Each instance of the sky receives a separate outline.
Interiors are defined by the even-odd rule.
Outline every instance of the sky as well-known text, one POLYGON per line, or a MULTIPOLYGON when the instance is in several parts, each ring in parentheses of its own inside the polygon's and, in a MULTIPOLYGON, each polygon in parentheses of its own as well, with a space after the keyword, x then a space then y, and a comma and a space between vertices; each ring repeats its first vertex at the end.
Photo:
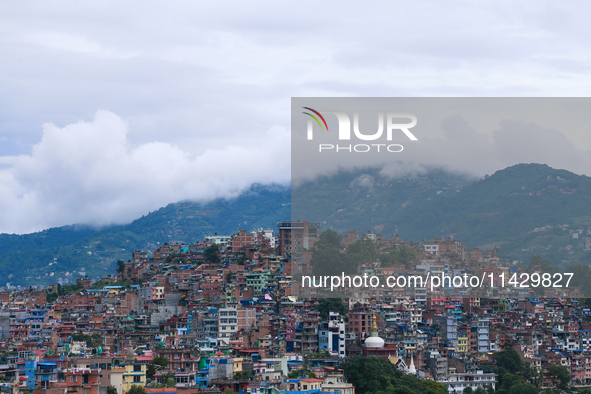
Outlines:
MULTIPOLYGON (((61 1, 1 2, 0 10, 0 233, 26 233, 74 223, 101 225, 125 223, 172 202, 187 199, 205 201, 215 197, 232 197, 254 182, 288 184, 290 180, 290 99, 296 97, 587 97, 591 87, 591 28, 587 18, 591 6, 586 2, 512 1, 423 1, 409 2, 375 1, 368 4, 356 1, 161 2, 105 1, 61 1)), ((591 133, 558 130, 553 135, 559 148, 552 164, 585 174, 587 160, 572 160, 572 155, 583 157, 591 148, 591 133)), ((522 159, 519 151, 495 151, 493 130, 473 143, 488 145, 484 151, 502 157, 497 164, 505 166, 522 159)), ((453 164, 454 168, 485 172, 465 161, 453 164)))

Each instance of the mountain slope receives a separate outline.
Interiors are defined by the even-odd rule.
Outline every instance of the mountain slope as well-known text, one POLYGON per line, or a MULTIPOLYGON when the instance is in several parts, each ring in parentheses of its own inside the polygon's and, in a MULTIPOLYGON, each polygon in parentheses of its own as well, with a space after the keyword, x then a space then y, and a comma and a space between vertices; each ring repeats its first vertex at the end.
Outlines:
MULTIPOLYGON (((173 241, 192 242, 202 240, 204 236, 215 233, 229 235, 241 229, 266 228, 276 228, 277 222, 288 219, 290 215, 290 189, 286 187, 253 185, 250 189, 235 199, 218 199, 208 203, 182 202, 171 204, 144 216, 127 225, 110 227, 102 230, 95 230, 85 227, 74 227, 56 228, 37 233, 24 235, 0 235, 0 242, 4 239, 5 244, 0 259, 0 277, 13 285, 19 284, 25 285, 56 282, 60 278, 76 278, 84 276, 95 277, 113 273, 116 259, 130 260, 133 249, 153 249, 162 244, 173 241)), ((0 286, 6 285, 0 282, 0 286)))
POLYGON ((436 169, 423 175, 398 178, 389 178, 373 167, 318 178, 291 190, 286 187, 255 186, 239 197, 231 200, 219 199, 206 204, 183 202, 168 205, 127 225, 97 230, 81 226, 68 226, 28 235, 0 235, 0 278, 13 284, 32 284, 56 282, 58 278, 75 278, 86 275, 93 277, 113 273, 116 259, 129 260, 134 249, 151 249, 170 241, 195 242, 212 233, 231 235, 241 229, 264 227, 275 229, 277 222, 292 219, 321 223, 322 229, 372 231, 389 236, 394 233, 413 241, 438 237, 453 236, 470 247, 500 246, 501 256, 527 261, 531 255, 538 254, 556 264, 591 261, 591 178, 537 164, 520 164, 499 171, 478 181, 436 169))
POLYGON ((416 177, 392 179, 383 176, 375 169, 359 170, 308 183, 293 193, 292 208, 295 217, 322 223, 323 228, 339 230, 357 229, 362 232, 373 230, 388 236, 395 233, 407 239, 417 241, 439 237, 452 236, 471 247, 485 247, 500 246, 502 255, 515 259, 527 260, 533 254, 540 254, 557 263, 591 260, 591 238, 587 232, 591 227, 591 178, 539 164, 520 164, 499 171, 478 181, 471 181, 453 174, 437 171, 416 177))

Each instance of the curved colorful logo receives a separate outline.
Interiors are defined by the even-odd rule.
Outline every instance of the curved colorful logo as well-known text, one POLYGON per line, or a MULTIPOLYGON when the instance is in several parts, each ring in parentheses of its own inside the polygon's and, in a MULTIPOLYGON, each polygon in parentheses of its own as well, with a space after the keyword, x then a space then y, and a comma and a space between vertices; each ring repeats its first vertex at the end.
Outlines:
MULTIPOLYGON (((301 107, 308 110, 319 116, 322 121, 324 124, 328 132, 328 128, 327 123, 322 115, 317 111, 311 108, 307 107, 301 107)), ((301 112, 313 118, 319 125, 322 131, 323 128, 322 125, 317 117, 312 114, 308 112, 301 112)))

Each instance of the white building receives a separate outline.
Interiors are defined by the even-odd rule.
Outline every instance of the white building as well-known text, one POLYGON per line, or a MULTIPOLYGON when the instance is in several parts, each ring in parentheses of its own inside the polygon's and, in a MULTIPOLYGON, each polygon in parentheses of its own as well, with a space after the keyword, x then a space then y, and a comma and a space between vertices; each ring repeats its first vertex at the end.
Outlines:
POLYGON ((234 306, 230 306, 228 307, 219 309, 218 318, 218 338, 231 338, 237 333, 238 329, 238 317, 237 308, 234 306))
POLYGON ((474 391, 479 387, 486 388, 484 387, 490 384, 494 390, 496 382, 496 374, 492 373, 485 373, 482 371, 476 371, 476 373, 450 373, 447 380, 440 382, 447 385, 449 393, 462 393, 466 388, 471 387, 474 391))

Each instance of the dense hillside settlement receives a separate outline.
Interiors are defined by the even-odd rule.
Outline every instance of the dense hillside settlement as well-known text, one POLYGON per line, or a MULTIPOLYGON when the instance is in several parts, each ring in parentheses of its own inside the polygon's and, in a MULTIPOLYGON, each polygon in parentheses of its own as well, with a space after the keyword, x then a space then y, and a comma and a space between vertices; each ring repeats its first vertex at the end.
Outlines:
POLYGON ((120 260, 112 274, 102 278, 79 278, 74 282, 60 278, 45 288, 5 288, 0 293, 0 390, 9 393, 60 394, 221 393, 276 394, 280 392, 360 394, 370 393, 457 392, 499 393, 582 390, 591 385, 591 314, 582 275, 558 271, 536 255, 527 266, 503 260, 495 247, 489 250, 469 249, 457 239, 434 239, 417 243, 370 233, 321 231, 320 223, 279 222, 277 230, 241 231, 233 235, 213 235, 189 244, 171 241, 150 251, 134 250, 127 262, 120 260), (316 277, 375 277, 375 286, 345 284, 317 286, 316 277), (433 287, 433 278, 444 279, 433 287))

